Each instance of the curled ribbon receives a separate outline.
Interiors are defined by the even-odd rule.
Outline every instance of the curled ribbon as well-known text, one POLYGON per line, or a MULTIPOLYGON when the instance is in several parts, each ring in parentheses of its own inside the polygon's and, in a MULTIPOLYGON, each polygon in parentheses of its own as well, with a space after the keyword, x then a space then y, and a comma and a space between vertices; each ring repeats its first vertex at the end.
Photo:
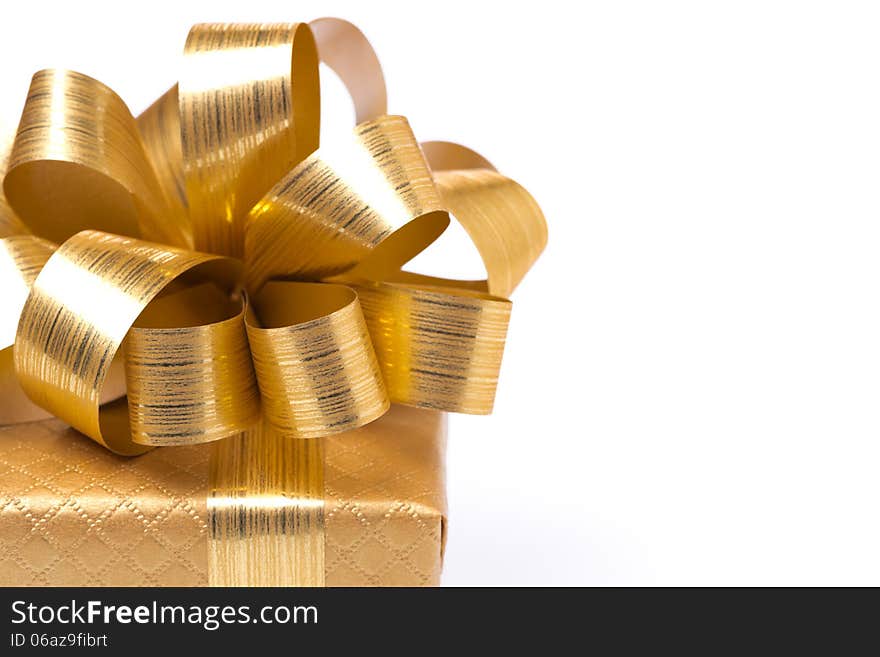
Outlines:
POLYGON ((318 438, 359 427, 380 417, 392 402, 445 411, 491 412, 510 312, 508 297, 546 245, 546 224, 533 197, 475 152, 450 142, 418 143, 405 117, 387 115, 385 83, 377 58, 363 34, 347 21, 327 18, 304 24, 195 25, 187 38, 180 81, 136 119, 117 95, 95 79, 69 71, 41 71, 34 75, 7 164, 0 207, 0 337, 0 424, 53 414, 118 454, 138 454, 153 446, 203 443, 242 433, 265 420, 280 436, 318 438), (485 262, 487 281, 456 281, 405 272, 403 266, 437 239, 453 218, 465 228, 485 262), (319 62, 338 73, 355 103, 357 124, 349 140, 331 148, 319 146, 319 62))

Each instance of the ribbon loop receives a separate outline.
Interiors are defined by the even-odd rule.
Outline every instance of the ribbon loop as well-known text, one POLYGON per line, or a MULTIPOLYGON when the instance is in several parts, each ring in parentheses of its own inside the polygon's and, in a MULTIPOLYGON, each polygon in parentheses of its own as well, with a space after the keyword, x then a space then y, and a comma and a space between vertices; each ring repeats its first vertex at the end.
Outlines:
POLYGON ((414 406, 474 414, 488 414, 492 410, 511 307, 510 301, 464 290, 454 292, 411 285, 385 283, 361 285, 357 288, 377 356, 392 401, 414 406))
POLYGON ((405 117, 389 115, 383 71, 369 42, 355 26, 341 19, 321 18, 309 24, 197 24, 188 34, 180 80, 136 119, 117 95, 97 80, 69 71, 39 71, 33 78, 0 193, 0 237, 17 236, 0 242, 0 300, 4 313, 0 328, 0 421, 17 421, 39 411, 21 402, 22 394, 115 452, 134 455, 152 446, 208 442, 252 431, 262 422, 275 437, 315 438, 360 427, 383 415, 392 402, 447 411, 487 414, 492 408, 511 306, 507 298, 544 248, 548 234, 541 210, 529 193, 473 150, 447 141, 419 144, 405 117), (402 267, 439 237, 453 218, 461 223, 479 251, 488 273, 486 281, 457 281, 405 272, 402 267), (353 98, 358 122, 348 140, 318 148, 320 110, 318 58, 338 73, 353 98))
POLYGON ((4 186, 6 197, 16 213, 36 235, 58 243, 87 228, 159 241, 177 246, 189 246, 189 241, 181 222, 170 220, 173 213, 145 153, 135 121, 124 102, 110 89, 94 79, 72 71, 44 70, 34 75, 10 156, 4 186))
POLYGON ((547 237, 546 226, 540 208, 530 194, 516 182, 492 170, 484 169, 436 171, 433 178, 445 206, 466 230, 483 259, 487 272, 487 289, 490 294, 505 297, 510 295, 531 267, 545 246, 547 237))
POLYGON ((184 70, 179 82, 179 100, 184 174, 196 248, 209 252, 241 257, 243 244, 244 218, 253 205, 291 168, 316 149, 318 144, 320 113, 317 51, 311 29, 305 24, 205 24, 194 26, 189 34, 184 53, 184 70))
MULTIPOLYGON (((9 205, 2 188, 2 181, 0 181, 0 239, 13 236, 30 234, 30 232, 24 225, 9 205)), ((8 166, 8 161, 13 141, 13 135, 2 135, 0 138, 0 176, 4 176, 8 166)))
POLYGON ((48 417, 48 413, 32 403, 23 393, 15 377, 13 361, 13 350, 19 317, 35 278, 55 249, 53 243, 28 235, 18 235, 0 239, 0 322, 0 418, 0 424, 30 421, 48 417))
POLYGON ((481 256, 487 271, 486 290, 492 295, 509 296, 531 267, 546 246, 547 236, 546 222, 536 201, 521 185, 497 172, 494 166, 480 154, 464 146, 450 142, 425 142, 421 146, 432 169, 436 185, 445 207, 466 230, 481 256))
POLYGON ((207 310, 223 316, 228 297, 212 284, 201 284, 157 299, 146 308, 128 334, 125 344, 125 360, 129 410, 133 441, 139 444, 157 446, 189 444, 208 442, 233 435, 251 427, 259 418, 260 400, 244 326, 245 304, 240 300, 238 312, 212 323, 187 326, 186 310, 194 308, 200 309, 190 321, 205 322, 207 310))
POLYGON ((136 122, 147 156, 157 175, 158 182, 168 200, 175 217, 179 219, 185 227, 191 243, 191 229, 183 166, 183 158, 181 142, 178 86, 174 85, 141 114, 137 117, 136 122))
POLYGON ((247 229, 245 253, 248 264, 248 288, 254 290, 270 278, 279 276, 314 279, 347 271, 373 254, 376 266, 370 275, 397 269, 435 240, 448 224, 426 163, 406 119, 398 116, 383 116, 376 120, 357 126, 352 139, 334 148, 319 150, 290 172, 250 212, 247 229))
POLYGON ((94 231, 84 231, 70 238, 51 256, 37 277, 22 310, 15 343, 14 360, 17 377, 26 394, 36 403, 93 439, 120 454, 141 454, 147 447, 132 440, 126 400, 100 405, 111 364, 130 329, 147 305, 171 283, 214 282, 231 290, 240 276, 240 267, 235 261, 94 231))
POLYGON ((284 435, 306 438, 316 438, 356 428, 377 419, 388 410, 389 402, 357 296, 346 286, 306 283, 271 282, 254 299, 255 312, 249 316, 247 328, 266 416, 275 429, 284 435))
POLYGON ((340 18, 328 18, 315 19, 309 23, 315 37, 320 59, 337 74, 347 89, 354 103, 357 124, 373 120, 387 113, 387 97, 386 86, 381 66, 375 52, 363 33, 353 24, 340 18))

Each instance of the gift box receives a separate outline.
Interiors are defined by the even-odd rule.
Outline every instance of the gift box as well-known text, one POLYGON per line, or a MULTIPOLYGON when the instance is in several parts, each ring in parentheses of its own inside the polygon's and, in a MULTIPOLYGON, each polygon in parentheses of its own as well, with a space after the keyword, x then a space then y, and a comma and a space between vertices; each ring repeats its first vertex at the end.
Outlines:
POLYGON ((439 582, 445 536, 444 460, 446 411, 486 415, 492 410, 511 309, 509 296, 545 247, 547 226, 535 199, 478 153, 453 142, 419 142, 406 117, 388 114, 384 74, 364 34, 345 20, 326 18, 307 23, 195 25, 187 37, 179 80, 138 117, 107 85, 75 71, 46 70, 35 73, 8 156, 0 157, 0 437, 0 583, 8 585, 153 585, 290 586, 435 585, 439 582), (465 229, 486 265, 486 280, 460 281, 406 271, 404 266, 433 243, 454 219, 465 229), (358 123, 348 136, 320 145, 319 62, 335 70, 351 94, 358 123))
POLYGON ((395 405, 379 420, 356 430, 310 441, 283 440, 281 453, 271 444, 275 437, 258 431, 211 444, 157 449, 133 459, 114 455, 56 419, 0 428, 0 586, 196 586, 219 584, 362 586, 419 586, 439 584, 445 537, 446 509, 444 476, 445 414, 395 405), (227 503, 211 503, 229 494, 229 472, 217 473, 239 454, 251 469, 271 456, 274 471, 290 469, 293 480, 302 479, 300 470, 320 470, 321 491, 303 491, 282 500, 262 483, 236 493, 247 502, 232 510, 238 515, 244 506, 263 514, 278 514, 288 522, 306 514, 316 522, 295 529, 292 540, 266 521, 234 535, 225 530, 227 503))

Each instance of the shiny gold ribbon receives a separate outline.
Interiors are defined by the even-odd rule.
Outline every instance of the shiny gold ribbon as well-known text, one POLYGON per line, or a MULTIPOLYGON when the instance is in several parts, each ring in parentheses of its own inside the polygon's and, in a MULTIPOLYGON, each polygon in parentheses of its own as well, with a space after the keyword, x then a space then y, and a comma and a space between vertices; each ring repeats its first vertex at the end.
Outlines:
MULTIPOLYGON (((391 402, 446 411, 487 414, 492 408, 510 311, 508 298, 546 244, 546 226, 538 205, 525 190, 472 150, 447 142, 418 143, 405 117, 387 115, 384 78, 372 48, 357 27, 338 19, 320 19, 309 24, 195 25, 187 38, 180 81, 136 119, 117 95, 95 79, 66 70, 39 71, 33 78, 7 164, 0 207, 0 338, 0 422, 24 421, 47 411, 118 454, 139 454, 153 446, 194 444, 228 438, 216 452, 216 492, 219 535, 240 532, 242 489, 261 499, 303 497, 320 488, 320 474, 271 472, 292 459, 318 462, 319 445, 297 447, 289 438, 318 438, 360 427, 383 415, 391 402), (453 218, 465 228, 485 262, 487 281, 454 281, 404 272, 402 267, 439 237, 453 218), (319 148, 319 61, 336 71, 353 97, 358 123, 349 140, 319 148), (258 445, 245 468, 241 450, 244 443, 258 445)), ((287 528, 317 522, 307 513, 271 521, 287 528)), ((292 547, 282 540, 269 550, 277 556, 292 547)))

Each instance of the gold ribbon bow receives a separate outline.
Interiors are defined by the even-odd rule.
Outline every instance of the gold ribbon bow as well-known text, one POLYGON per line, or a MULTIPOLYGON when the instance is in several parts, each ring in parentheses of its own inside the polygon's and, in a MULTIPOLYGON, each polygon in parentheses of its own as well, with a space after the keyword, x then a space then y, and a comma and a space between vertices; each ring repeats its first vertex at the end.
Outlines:
POLYGON ((386 93, 381 68, 368 42, 356 27, 338 19, 321 19, 308 24, 196 24, 187 38, 180 81, 136 119, 112 90, 83 74, 53 69, 35 73, 9 155, 0 206, 0 338, 0 424, 35 418, 41 413, 20 394, 116 453, 132 455, 156 446, 201 443, 239 434, 264 419, 280 435, 301 438, 321 437, 359 427, 380 417, 392 402, 446 411, 491 412, 510 310, 509 295, 544 248, 547 228, 533 197, 471 150, 446 142, 418 143, 405 117, 386 115, 386 93), (453 216, 466 229, 485 262, 487 281, 453 281, 407 273, 401 268, 442 234, 453 216), (319 60, 339 74, 354 100, 358 124, 349 140, 333 148, 319 148, 319 60))

